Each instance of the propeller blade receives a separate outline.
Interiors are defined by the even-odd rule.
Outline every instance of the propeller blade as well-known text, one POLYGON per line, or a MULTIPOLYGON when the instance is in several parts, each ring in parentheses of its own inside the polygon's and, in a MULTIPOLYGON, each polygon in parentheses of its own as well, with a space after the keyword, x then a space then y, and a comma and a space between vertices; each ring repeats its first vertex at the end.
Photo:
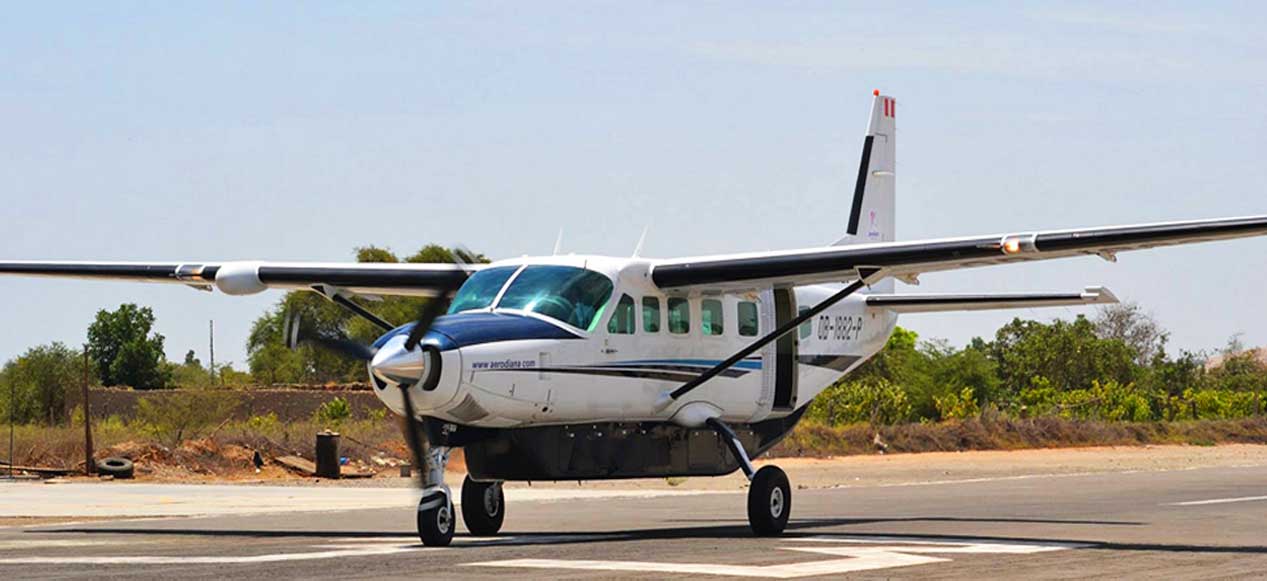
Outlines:
POLYGON ((366 361, 372 360, 377 350, 373 346, 364 344, 344 337, 328 337, 304 332, 301 323, 301 318, 297 312, 290 312, 285 318, 283 329, 283 336, 285 344, 289 349, 294 350, 302 344, 309 344, 325 350, 335 352, 356 359, 366 361))
POLYGON ((426 457, 425 447, 429 445, 421 422, 416 417, 409 391, 410 385, 402 383, 399 387, 401 391, 404 416, 403 430, 405 434, 405 438, 411 453, 411 459, 420 488, 425 485, 426 457))

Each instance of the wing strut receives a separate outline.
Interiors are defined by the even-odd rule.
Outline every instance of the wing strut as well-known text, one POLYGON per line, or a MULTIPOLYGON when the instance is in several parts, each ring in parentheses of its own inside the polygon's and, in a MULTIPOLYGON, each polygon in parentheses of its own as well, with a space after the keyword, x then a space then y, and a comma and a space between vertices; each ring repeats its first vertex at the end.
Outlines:
POLYGON ((858 268, 859 278, 841 290, 734 354, 718 364, 710 368, 695 378, 672 391, 662 394, 657 402, 657 408, 661 409, 718 375, 761 348, 795 329, 801 324, 817 315, 862 288, 879 280, 880 269, 870 268, 858 268))

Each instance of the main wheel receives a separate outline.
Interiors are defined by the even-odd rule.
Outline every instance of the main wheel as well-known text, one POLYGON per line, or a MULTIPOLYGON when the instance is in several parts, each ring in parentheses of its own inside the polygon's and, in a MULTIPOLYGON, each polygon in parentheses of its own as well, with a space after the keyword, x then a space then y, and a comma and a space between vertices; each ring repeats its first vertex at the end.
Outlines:
POLYGON ((454 535, 456 522, 453 504, 446 494, 437 491, 424 495, 420 502, 417 514, 417 524, 419 536, 423 544, 427 546, 448 546, 451 542, 454 535))
POLYGON ((791 511, 791 491, 787 475, 777 466, 767 465, 757 471, 751 481, 748 496, 748 515, 751 529, 758 536, 773 536, 781 534, 785 528, 791 511))
POLYGON ((499 531, 503 523, 505 515, 505 505, 503 488, 501 482, 478 482, 471 479, 468 474, 463 483, 461 493, 462 516, 467 528, 473 535, 484 536, 494 535, 499 531))

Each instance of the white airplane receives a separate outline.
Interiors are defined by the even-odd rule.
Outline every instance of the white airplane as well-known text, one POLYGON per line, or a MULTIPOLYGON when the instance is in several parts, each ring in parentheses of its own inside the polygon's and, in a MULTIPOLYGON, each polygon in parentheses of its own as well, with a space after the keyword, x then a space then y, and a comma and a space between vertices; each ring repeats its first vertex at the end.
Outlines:
POLYGON ((845 236, 830 246, 785 251, 662 259, 578 255, 519 258, 485 264, 381 264, 244 262, 196 263, 0 262, 0 273, 177 283, 233 295, 250 295, 270 289, 313 290, 382 327, 386 333, 368 347, 333 338, 303 337, 297 324, 287 328, 290 342, 307 340, 365 358, 376 394, 396 413, 411 419, 406 435, 421 471, 423 493, 417 516, 420 537, 426 545, 448 545, 456 529, 452 495, 442 478, 450 449, 462 446, 469 474, 461 490, 462 516, 472 534, 496 534, 505 516, 501 482, 707 476, 743 471, 750 481, 747 516, 754 533, 773 536, 783 531, 791 510, 791 489, 784 471, 770 464, 756 471, 750 461, 772 447, 794 427, 816 395, 879 351, 895 328, 898 314, 1111 303, 1117 299, 1105 289, 1043 294, 894 294, 894 279, 915 284, 923 273, 1089 255, 1112 261, 1122 251, 1267 234, 1267 216, 907 241, 895 241, 895 100, 875 92, 845 236), (348 298, 356 295, 438 296, 416 322, 400 326, 387 323, 348 298))

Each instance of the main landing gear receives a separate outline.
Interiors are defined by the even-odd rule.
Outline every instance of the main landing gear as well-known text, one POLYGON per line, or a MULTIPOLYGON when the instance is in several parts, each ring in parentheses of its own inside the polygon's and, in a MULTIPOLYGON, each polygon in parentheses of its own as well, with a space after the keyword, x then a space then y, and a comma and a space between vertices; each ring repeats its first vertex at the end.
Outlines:
MULTIPOLYGON (((457 521, 450 489, 442 480, 450 451, 447 447, 433 446, 427 452, 423 493, 417 510, 417 526, 420 539, 427 546, 446 546, 450 544, 454 535, 457 521)), ((505 513, 505 500, 501 482, 476 482, 468 475, 465 479, 461 491, 462 517, 468 529, 473 535, 488 536, 496 534, 503 524, 505 513)))
POLYGON ((478 482, 471 479, 469 475, 465 478, 461 491, 461 498, 462 516, 467 528, 471 534, 478 536, 488 536, 496 534, 500 529, 503 523, 505 515, 505 500, 501 482, 478 482))
POLYGON ((791 491, 788 479, 784 471, 775 466, 765 466, 755 471, 747 454, 738 438, 731 428, 719 419, 711 418, 706 423, 720 435, 740 464, 741 468, 750 481, 747 504, 750 527, 756 536, 776 536, 781 534, 787 525, 791 510, 791 491))

